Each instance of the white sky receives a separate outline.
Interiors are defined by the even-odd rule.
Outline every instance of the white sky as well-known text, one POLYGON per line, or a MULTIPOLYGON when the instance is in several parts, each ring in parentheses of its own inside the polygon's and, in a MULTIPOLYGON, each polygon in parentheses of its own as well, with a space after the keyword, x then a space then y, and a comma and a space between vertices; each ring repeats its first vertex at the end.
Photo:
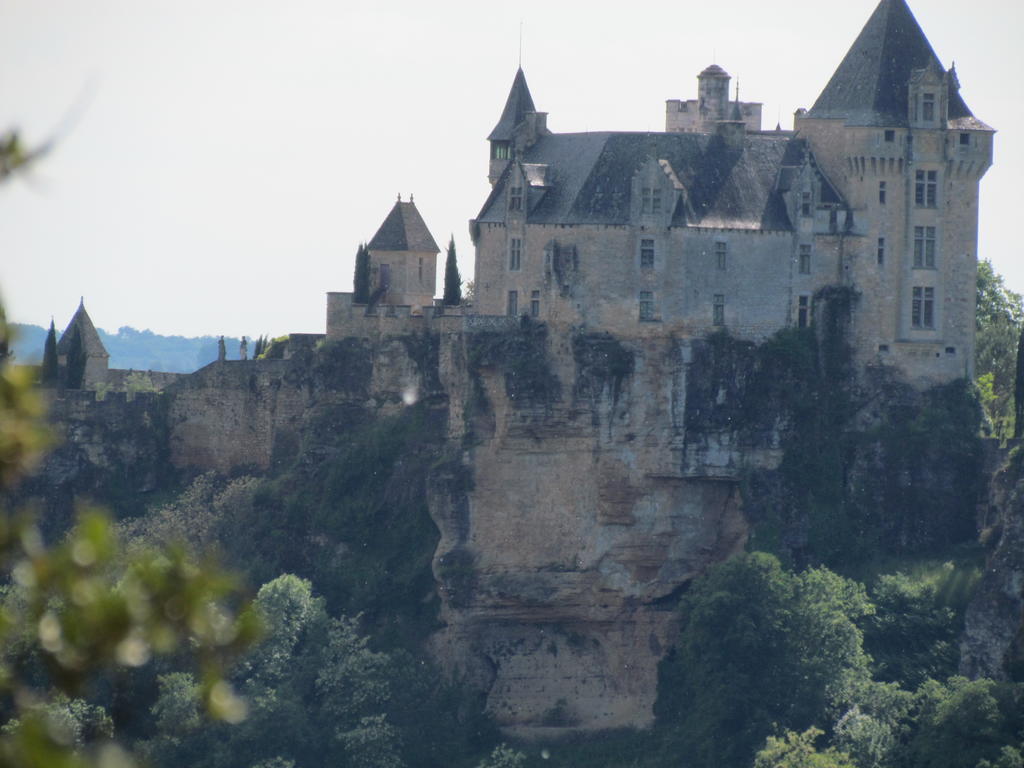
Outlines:
MULTIPOLYGON (((454 233, 464 279, 472 276, 473 251, 466 226, 488 194, 486 137, 499 116, 516 68, 520 19, 524 27, 523 66, 538 109, 548 112, 552 131, 663 130, 665 99, 696 97, 696 73, 715 60, 740 81, 741 99, 764 102, 765 128, 791 127, 795 108, 810 107, 876 5, 875 0, 735 0, 728 2, 601 3, 594 0, 521 0, 517 3, 283 0, 0 0, 0 131, 16 126, 29 142, 45 138, 72 113, 78 114, 57 148, 28 178, 0 186, 0 292, 13 321, 66 325, 82 294, 95 324, 112 331, 124 324, 161 333, 254 335, 324 331, 325 291, 350 290, 356 246, 371 237, 400 193, 411 193, 439 245, 454 233)), ((1019 0, 910 0, 912 8, 944 65, 955 59, 965 100, 978 117, 998 129, 995 164, 982 183, 980 256, 992 259, 1014 290, 1024 290, 1017 203, 1024 174, 1023 5, 1019 0)))

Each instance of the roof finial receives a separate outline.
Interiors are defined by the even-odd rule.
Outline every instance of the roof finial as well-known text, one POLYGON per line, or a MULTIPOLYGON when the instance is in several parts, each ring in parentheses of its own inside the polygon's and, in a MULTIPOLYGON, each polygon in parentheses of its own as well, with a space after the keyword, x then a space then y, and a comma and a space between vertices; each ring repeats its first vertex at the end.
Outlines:
POLYGON ((81 296, 80 299, 80 308, 84 308, 84 296, 81 296))
POLYGON ((736 102, 739 103, 740 89, 740 81, 738 77, 736 81, 735 98, 736 102))
POLYGON ((409 195, 409 201, 410 203, 414 202, 414 195, 415 194, 411 193, 409 195))
POLYGON ((397 196, 397 201, 400 202, 401 202, 401 193, 399 192, 397 196))

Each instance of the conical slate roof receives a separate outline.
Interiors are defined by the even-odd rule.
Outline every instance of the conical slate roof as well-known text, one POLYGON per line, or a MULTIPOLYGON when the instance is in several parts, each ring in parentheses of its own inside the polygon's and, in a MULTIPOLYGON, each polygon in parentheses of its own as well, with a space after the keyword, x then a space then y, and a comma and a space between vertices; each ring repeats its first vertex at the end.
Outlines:
POLYGON ((502 114, 498 122, 488 137, 488 141, 511 141, 513 129, 524 120, 526 113, 537 111, 528 87, 523 70, 519 68, 516 74, 502 114))
POLYGON ((440 250, 428 229, 423 219, 412 201, 403 202, 399 199, 367 246, 372 251, 405 251, 438 253, 440 250))
POLYGON ((57 350, 59 355, 66 355, 70 353, 74 327, 78 326, 82 340, 85 353, 87 357, 110 357, 104 346, 92 321, 84 307, 84 298, 58 341, 57 350))
MULTIPOLYGON (((849 125, 878 126, 903 126, 908 124, 908 86, 912 71, 932 66, 945 71, 905 0, 881 0, 847 54, 807 115, 811 118, 842 118, 849 125)), ((949 96, 949 120, 973 116, 955 89, 951 86, 949 96)))

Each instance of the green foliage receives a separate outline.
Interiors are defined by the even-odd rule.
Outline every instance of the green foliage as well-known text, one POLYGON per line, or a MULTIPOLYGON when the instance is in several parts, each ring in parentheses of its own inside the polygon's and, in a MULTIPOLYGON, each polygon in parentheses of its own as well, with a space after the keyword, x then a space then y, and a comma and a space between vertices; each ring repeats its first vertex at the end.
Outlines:
POLYGON ((975 768, 981 761, 1012 759, 1013 755, 1003 748, 1015 744, 1024 722, 1024 686, 1000 683, 985 679, 971 681, 961 677, 952 677, 945 684, 929 679, 916 691, 914 702, 915 729, 906 744, 901 764, 907 768, 975 768))
POLYGON ((681 604, 682 627, 674 653, 662 664, 656 713, 661 723, 677 727, 693 766, 744 766, 775 725, 804 730, 825 717, 858 682, 866 681, 868 660, 861 649, 862 635, 855 622, 872 611, 863 587, 824 569, 813 569, 797 575, 785 572, 776 558, 761 552, 738 556, 710 570, 697 580, 681 604))
POLYGON ((851 761, 850 756, 830 748, 821 753, 814 747, 815 743, 823 733, 820 729, 812 727, 800 734, 788 730, 782 738, 768 737, 766 746, 758 752, 754 761, 754 768, 863 768, 851 761))
POLYGON ((1009 290, 1005 285, 1003 277, 994 271, 990 261, 984 259, 978 263, 977 275, 975 361, 975 374, 980 383, 981 377, 989 377, 989 396, 982 400, 993 436, 1008 437, 1015 433, 1015 407, 1013 398, 1016 389, 1017 351, 1024 325, 1024 302, 1020 294, 1009 290))
POLYGON ((477 768, 525 768, 526 761, 526 757, 523 753, 509 747, 505 744, 501 744, 495 748, 491 754, 484 760, 478 764, 477 768))
POLYGON ((360 244, 355 258, 354 279, 353 298, 353 302, 359 304, 365 304, 369 303, 370 295, 370 256, 368 248, 365 244, 360 244))
POLYGON ((142 393, 150 393, 158 391, 147 372, 133 371, 126 377, 125 384, 125 390, 130 400, 135 394, 142 393))
POLYGON ((84 345, 79 326, 76 324, 73 329, 67 360, 67 369, 65 385, 69 389, 81 389, 84 383, 87 361, 84 345))
POLYGON ((43 387, 53 387, 57 385, 59 372, 58 365, 57 343, 55 327, 52 320, 45 340, 40 382, 43 387))
POLYGON ((460 304, 462 300, 461 287, 461 279, 458 268, 454 240, 453 235, 448 243, 445 267, 444 281, 443 304, 447 306, 456 306, 460 304))

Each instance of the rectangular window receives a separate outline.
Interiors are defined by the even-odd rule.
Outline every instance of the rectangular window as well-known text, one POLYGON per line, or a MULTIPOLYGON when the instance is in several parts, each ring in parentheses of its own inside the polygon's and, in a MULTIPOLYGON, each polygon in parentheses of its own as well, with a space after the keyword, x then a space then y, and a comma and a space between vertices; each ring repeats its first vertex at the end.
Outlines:
POLYGON ((659 213, 661 210, 661 189, 646 187, 642 189, 642 213, 647 214, 659 213))
POLYGON ((495 159, 508 159, 510 155, 510 148, 508 142, 495 142, 493 145, 494 151, 493 155, 495 159))
POLYGON ((921 287, 915 286, 912 290, 912 327, 918 329, 929 329, 934 328, 934 287, 921 287))
POLYGON ((810 297, 806 295, 800 295, 798 298, 797 324, 799 328, 807 328, 810 324, 810 297))
POLYGON ((914 269, 935 269, 936 240, 936 228, 932 226, 914 226, 914 269))
POLYGON ((523 206, 523 187, 510 187, 509 206, 509 211, 521 211, 523 206))
POLYGON ((922 96, 922 122, 933 122, 935 118, 935 93, 924 93, 922 96))
POLYGON ((509 271, 519 271, 521 267, 521 262, 522 244, 520 238, 511 238, 509 242, 509 271))
POLYGON ((418 260, 418 277, 420 285, 424 284, 423 283, 423 259, 421 256, 418 260))
POLYGON ((829 216, 829 231, 833 233, 837 232, 838 228, 838 210, 834 209, 830 209, 829 216))
POLYGON ((811 209, 812 207, 812 200, 810 192, 804 192, 801 196, 801 216, 806 217, 810 217, 812 213, 811 209))
POLYGON ((959 146, 966 147, 970 146, 970 133, 959 133, 959 146))
POLYGON ((513 317, 518 316, 518 291, 512 290, 508 291, 507 306, 507 315, 513 317))
POLYGON ((879 237, 877 243, 877 265, 884 265, 885 261, 885 237, 879 237))
POLYGON ((721 326, 725 325, 725 297, 721 294, 714 295, 713 308, 713 325, 717 326, 721 326))
POLYGON ((885 142, 890 143, 895 142, 895 130, 888 129, 884 131, 884 138, 885 142))
POLYGON ((727 258, 727 243, 723 242, 715 242, 716 264, 718 270, 726 270, 727 258))
POLYGON ((653 293, 648 291, 643 291, 639 293, 639 319, 643 321, 649 321, 654 319, 654 308, 653 293))
POLYGON ((799 265, 798 270, 800 274, 811 274, 811 245, 800 245, 799 254, 799 265))
POLYGON ((937 171, 929 171, 917 170, 915 173, 915 204, 920 207, 935 207, 937 200, 937 171))
POLYGON ((884 205, 886 204, 886 182, 882 181, 879 183, 878 194, 878 198, 879 204, 884 205))
POLYGON ((531 292, 530 313, 531 317, 538 318, 540 313, 540 290, 534 290, 531 292))
POLYGON ((649 270, 654 269, 655 263, 655 243, 653 239, 642 239, 640 245, 640 265, 642 269, 649 270))

